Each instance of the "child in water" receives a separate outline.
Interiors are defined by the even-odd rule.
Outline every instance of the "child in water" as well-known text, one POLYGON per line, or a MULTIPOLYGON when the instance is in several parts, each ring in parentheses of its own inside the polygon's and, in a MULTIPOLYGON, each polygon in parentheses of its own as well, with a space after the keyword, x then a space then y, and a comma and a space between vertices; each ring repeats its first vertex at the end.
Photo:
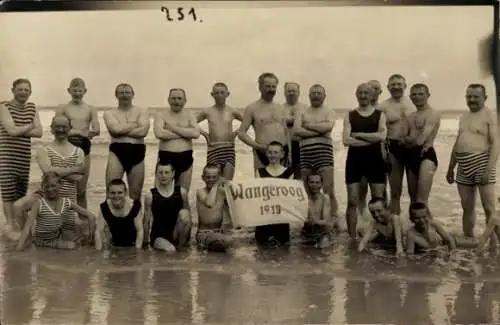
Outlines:
POLYGON ((451 235, 438 220, 434 219, 431 215, 427 205, 421 202, 415 202, 410 205, 409 212, 410 221, 413 223, 413 227, 407 232, 407 254, 414 254, 416 250, 424 250, 436 248, 443 246, 447 246, 451 252, 452 251, 457 248, 477 248, 479 243, 475 238, 461 238, 451 235))

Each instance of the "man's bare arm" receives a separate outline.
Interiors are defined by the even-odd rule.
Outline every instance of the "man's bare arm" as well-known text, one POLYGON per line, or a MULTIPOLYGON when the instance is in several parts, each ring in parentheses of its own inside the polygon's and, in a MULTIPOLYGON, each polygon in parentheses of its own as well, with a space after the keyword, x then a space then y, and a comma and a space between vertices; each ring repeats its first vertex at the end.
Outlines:
POLYGON ((75 174, 81 173, 81 166, 67 167, 56 167, 52 166, 50 159, 47 152, 45 148, 42 147, 37 150, 36 155, 36 159, 38 164, 40 168, 43 173, 51 172, 55 172, 61 177, 65 177, 71 174, 75 174))
POLYGON ((28 242, 32 235, 32 231, 33 227, 35 224, 38 217, 39 209, 39 199, 34 202, 32 209, 28 212, 28 217, 26 221, 23 229, 21 233, 20 237, 18 241, 17 250, 20 251, 24 249, 27 243, 28 242))
POLYGON ((331 132, 335 126, 336 121, 334 111, 329 109, 328 113, 327 118, 326 120, 321 122, 309 123, 305 125, 304 124, 302 125, 305 129, 322 134, 324 133, 331 132))
POLYGON ((309 130, 303 127, 304 122, 303 120, 303 116, 304 112, 302 110, 297 112, 295 118, 293 128, 293 134, 296 136, 303 138, 307 138, 316 137, 320 135, 320 133, 316 131, 309 130))
POLYGON ((90 123, 91 129, 89 133, 89 138, 92 138, 100 135, 100 128, 101 130, 98 114, 97 109, 94 107, 90 107, 91 113, 91 119, 90 123))
POLYGON ((41 138, 43 135, 43 127, 42 127, 38 111, 38 108, 35 112, 35 115, 33 121, 33 128, 26 132, 25 135, 26 136, 36 138, 41 138))
POLYGON ((492 117, 488 124, 488 129, 489 151, 489 157, 488 162, 487 169, 488 175, 496 165, 498 158, 499 152, 498 133, 497 121, 491 113, 492 117))
POLYGON ((417 145, 431 145, 437 135, 439 130, 441 117, 439 112, 433 112, 429 119, 424 127, 424 129, 417 139, 416 142, 417 145))
POLYGON ((34 124, 30 124, 22 126, 16 126, 14 121, 8 109, 5 105, 1 104, 0 105, 0 121, 9 136, 26 136, 27 133, 34 128, 34 124))
POLYGON ((153 218, 152 211, 152 197, 150 193, 145 194, 144 203, 144 215, 143 226, 144 232, 143 241, 145 242, 149 242, 150 235, 153 218))
POLYGON ((107 128, 109 132, 112 136, 124 136, 133 129, 137 127, 139 125, 136 123, 120 123, 116 117, 111 113, 111 112, 107 111, 103 113, 103 119, 107 128))
POLYGON ((358 147, 370 145, 372 143, 362 140, 356 139, 351 136, 351 126, 349 118, 349 114, 346 114, 348 115, 344 118, 343 127, 343 142, 344 146, 349 147, 349 146, 358 147))
POLYGON ((200 130, 193 118, 190 115, 189 120, 189 126, 187 127, 182 127, 169 123, 169 121, 165 121, 165 127, 169 130, 179 135, 183 138, 190 139, 195 139, 199 138, 200 134, 200 130))
POLYGON ((358 247, 358 252, 363 252, 366 248, 367 245, 377 237, 378 233, 378 232, 374 227, 374 226, 373 222, 370 222, 366 230, 363 235, 358 247))
POLYGON ((134 220, 134 222, 136 230, 136 238, 135 247, 138 249, 142 248, 142 247, 144 240, 144 209, 142 206, 138 214, 134 220))
POLYGON ((135 138, 142 138, 146 137, 149 131, 150 127, 150 118, 149 114, 146 110, 142 110, 139 116, 138 125, 137 127, 129 131, 126 135, 135 138))
POLYGON ((444 229, 444 228, 440 222, 436 220, 431 220, 430 222, 431 224, 435 229, 438 234, 446 243, 450 250, 455 249, 456 247, 456 243, 454 239, 449 233, 448 231, 444 229))
POLYGON ((162 112, 157 112, 155 115, 153 129, 155 137, 161 140, 168 140, 179 139, 183 137, 173 132, 169 130, 164 127, 165 123, 162 112))
POLYGON ((181 188, 181 195, 183 202, 183 209, 185 209, 189 211, 191 211, 190 204, 189 205, 189 200, 187 192, 184 188, 181 188))
POLYGON ((242 142, 251 147, 257 149, 259 149, 260 145, 253 139, 247 133, 249 129, 253 122, 253 110, 252 106, 248 106, 245 110, 244 112, 242 121, 240 127, 238 131, 238 137, 242 142))

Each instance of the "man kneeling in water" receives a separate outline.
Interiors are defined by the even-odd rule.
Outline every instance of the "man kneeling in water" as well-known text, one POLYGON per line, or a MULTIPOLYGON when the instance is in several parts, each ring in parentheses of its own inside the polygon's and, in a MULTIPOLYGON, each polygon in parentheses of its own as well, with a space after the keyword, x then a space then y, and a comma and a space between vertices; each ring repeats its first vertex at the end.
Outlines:
POLYGON ((479 244, 477 240, 469 237, 461 238, 451 235, 438 220, 435 220, 431 215, 427 205, 421 202, 415 202, 410 205, 409 212, 409 218, 413 225, 407 233, 407 254, 414 254, 417 249, 422 250, 431 249, 446 245, 449 249, 451 251, 457 248, 476 248, 479 244))
POLYGON ((323 180, 321 175, 317 173, 311 173, 306 178, 308 189, 309 197, 308 216, 301 233, 304 239, 306 244, 311 244, 317 247, 322 248, 330 246, 330 239, 334 226, 334 221, 331 214, 331 210, 330 197, 321 191, 323 186, 323 180))
POLYGON ((150 242, 153 248, 163 251, 170 252, 174 252, 188 243, 190 238, 192 222, 189 203, 186 190, 179 185, 175 185, 175 175, 176 171, 172 164, 163 164, 159 161, 156 167, 154 187, 145 196, 144 202, 145 216, 144 223, 145 227, 145 237, 150 238, 150 242))
POLYGON ((101 250, 104 244, 108 244, 108 239, 114 247, 131 247, 142 248, 144 232, 143 227, 143 212, 142 205, 140 200, 131 200, 128 196, 126 183, 121 179, 113 179, 107 187, 107 200, 100 204, 99 214, 96 222, 95 243, 96 250, 101 250))
POLYGON ((391 248, 396 247, 396 253, 399 257, 404 254, 404 251, 402 241, 402 226, 400 218, 398 215, 391 214, 386 202, 383 198, 374 197, 370 201, 368 205, 369 210, 375 222, 370 222, 367 228, 363 232, 362 238, 359 244, 358 249, 359 252, 363 252, 370 242, 381 245, 384 248, 391 248))
POLYGON ((92 213, 73 202, 69 199, 59 195, 60 177, 51 171, 43 175, 42 182, 43 196, 37 199, 29 213, 18 243, 17 249, 22 250, 31 239, 37 247, 47 247, 63 249, 74 249, 80 243, 90 242, 95 228, 95 217, 92 213), (78 217, 76 213, 88 219, 88 223, 90 228, 88 234, 81 228, 82 222, 78 217))
POLYGON ((196 235, 196 240, 199 247, 211 251, 226 251, 231 245, 231 238, 227 235, 223 233, 223 226, 224 214, 228 213, 225 197, 225 187, 229 182, 220 176, 221 172, 217 165, 208 165, 203 168, 202 178, 205 184, 204 188, 198 189, 196 193, 198 218, 198 231, 196 235))

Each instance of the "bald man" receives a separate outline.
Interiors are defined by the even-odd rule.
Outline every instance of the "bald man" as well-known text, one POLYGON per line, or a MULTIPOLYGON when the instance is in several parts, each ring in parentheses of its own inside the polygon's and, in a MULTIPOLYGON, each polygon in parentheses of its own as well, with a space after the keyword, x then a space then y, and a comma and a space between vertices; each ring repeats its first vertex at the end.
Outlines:
POLYGON ((146 150, 144 139, 148 134, 150 126, 150 120, 149 113, 145 110, 133 104, 133 99, 135 94, 132 86, 123 82, 115 88, 115 96, 118 101, 118 107, 107 111, 103 114, 103 118, 111 138, 111 143, 109 149, 108 162, 106 168, 106 184, 110 184, 111 180, 116 179, 122 179, 125 173, 127 175, 127 179, 129 191, 129 195, 132 200, 139 200, 143 189, 145 168, 144 161, 146 150))
POLYGON ((283 105, 287 114, 286 122, 288 127, 288 131, 291 136, 291 167, 294 173, 294 179, 301 179, 300 166, 300 145, 299 147, 300 138, 293 134, 293 125, 295 120, 295 116, 304 109, 308 106, 300 102, 299 103, 300 91, 300 85, 295 82, 286 82, 284 85, 284 93, 286 101, 283 105))
POLYGON ((357 234, 357 225, 359 197, 359 186, 363 178, 366 178, 370 188, 372 197, 383 197, 385 189, 386 176, 384 159, 381 148, 382 143, 385 141, 387 133, 385 114, 372 105, 373 88, 367 83, 363 83, 356 88, 356 96, 358 103, 358 107, 348 113, 344 120, 343 135, 343 143, 348 149, 346 164, 345 177, 347 188, 348 201, 346 215, 348 231, 352 239, 356 240, 357 234))
POLYGON ((68 117, 70 122, 71 127, 68 138, 69 142, 83 150, 85 156, 84 171, 84 175, 78 183, 78 195, 77 202, 79 206, 87 208, 87 199, 86 192, 91 163, 90 155, 91 147, 91 139, 100 134, 100 124, 96 108, 85 103, 84 98, 87 92, 85 81, 81 78, 75 78, 70 81, 69 87, 67 90, 71 97, 71 102, 56 107, 56 115, 64 115, 68 117))
POLYGON ((338 206, 334 189, 334 159, 333 142, 331 133, 335 125, 335 115, 333 110, 324 105, 326 94, 325 88, 321 85, 315 84, 309 90, 310 107, 309 107, 298 112, 294 124, 294 135, 300 139, 300 153, 301 175, 304 182, 306 185, 309 175, 314 172, 322 175, 324 192, 330 197, 331 211, 335 224, 337 223, 338 206))

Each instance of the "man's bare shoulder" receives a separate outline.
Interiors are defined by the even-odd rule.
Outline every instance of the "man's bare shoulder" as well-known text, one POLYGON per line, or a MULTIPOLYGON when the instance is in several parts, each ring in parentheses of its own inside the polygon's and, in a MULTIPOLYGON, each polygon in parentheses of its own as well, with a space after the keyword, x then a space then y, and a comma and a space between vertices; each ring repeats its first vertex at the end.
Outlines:
POLYGON ((246 106, 245 111, 249 111, 252 112, 261 107, 262 103, 263 102, 259 99, 252 102, 246 106))

